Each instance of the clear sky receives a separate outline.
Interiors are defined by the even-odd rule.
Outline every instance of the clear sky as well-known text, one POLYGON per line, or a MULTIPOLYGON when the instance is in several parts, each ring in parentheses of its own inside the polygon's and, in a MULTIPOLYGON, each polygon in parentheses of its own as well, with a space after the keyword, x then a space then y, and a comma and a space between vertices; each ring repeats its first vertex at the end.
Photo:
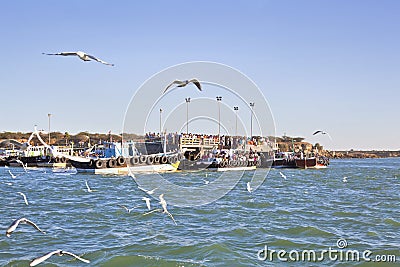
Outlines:
POLYGON ((47 129, 47 114, 52 113, 52 130, 74 133, 82 131, 99 132, 121 132, 124 115, 131 98, 140 85, 152 75, 169 66, 190 61, 214 61, 231 66, 243 72, 257 84, 268 101, 274 117, 277 135, 302 136, 312 143, 318 142, 332 149, 400 149, 399 133, 400 97, 400 2, 387 0, 290 1, 286 0, 265 1, 21 1, 0 1, 0 30, 2 54, 2 63, 0 67, 0 82, 1 102, 0 131, 32 131, 34 124, 47 129), (42 52, 78 51, 85 51, 116 65, 112 67, 93 62, 84 62, 76 58, 42 56, 42 52), (313 137, 312 132, 320 129, 330 132, 333 142, 326 136, 313 137))

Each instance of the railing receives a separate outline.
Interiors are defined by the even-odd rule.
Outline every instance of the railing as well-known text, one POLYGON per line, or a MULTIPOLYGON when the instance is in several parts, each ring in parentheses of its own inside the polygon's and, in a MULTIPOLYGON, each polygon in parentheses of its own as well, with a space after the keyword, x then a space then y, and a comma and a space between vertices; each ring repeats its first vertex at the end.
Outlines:
POLYGON ((214 146, 218 146, 218 140, 213 138, 204 138, 186 137, 188 138, 185 137, 181 138, 180 143, 181 147, 186 147, 190 146, 191 147, 204 146, 208 146, 212 147, 214 146))

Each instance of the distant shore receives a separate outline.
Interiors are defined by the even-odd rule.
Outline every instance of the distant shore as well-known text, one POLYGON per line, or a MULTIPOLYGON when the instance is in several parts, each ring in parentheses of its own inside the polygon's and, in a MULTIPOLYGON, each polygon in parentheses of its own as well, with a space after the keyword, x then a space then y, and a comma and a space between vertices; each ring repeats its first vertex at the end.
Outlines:
POLYGON ((339 158, 337 159, 346 158, 383 158, 396 157, 400 157, 400 151, 383 151, 373 150, 371 151, 352 150, 348 151, 324 151, 324 155, 330 158, 339 158))
MULTIPOLYGON (((300 137, 292 137, 285 136, 281 137, 268 137, 272 140, 275 140, 280 151, 311 151, 314 149, 318 149, 319 153, 327 157, 335 159, 348 158, 377 158, 400 157, 400 150, 372 150, 368 151, 364 150, 324 150, 322 145, 318 144, 313 144, 304 141, 304 138, 300 137)), ((74 135, 67 132, 63 133, 59 132, 51 132, 51 138, 50 143, 53 145, 65 145, 73 143, 76 145, 80 143, 84 143, 88 142, 92 144, 107 140, 112 140, 117 142, 121 142, 121 135, 109 133, 90 133, 86 131, 74 135)), ((0 148, 3 143, 3 148, 10 143, 4 141, 12 139, 22 143, 27 141, 32 132, 23 133, 21 132, 0 132, 0 148)), ((124 134, 124 140, 143 141, 145 136, 133 134, 124 134)), ((39 143, 34 137, 32 144, 39 143)))

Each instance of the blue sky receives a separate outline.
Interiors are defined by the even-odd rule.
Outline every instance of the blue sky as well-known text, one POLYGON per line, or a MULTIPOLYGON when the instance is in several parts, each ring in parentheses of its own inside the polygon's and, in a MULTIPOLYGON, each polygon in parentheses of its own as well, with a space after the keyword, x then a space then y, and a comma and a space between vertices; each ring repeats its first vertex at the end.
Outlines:
POLYGON ((81 131, 102 132, 121 132, 125 111, 133 94, 147 78, 163 69, 176 64, 191 61, 214 61, 234 67, 250 77, 259 87, 268 101, 274 117, 277 135, 303 136, 310 142, 318 142, 332 149, 400 149, 399 132, 400 66, 399 1, 381 1, 283 1, 0 1, 0 31, 3 62, 0 67, 0 86, 3 114, 0 118, 0 131, 31 131, 34 124, 47 129, 47 113, 52 113, 52 130, 74 133, 81 131), (78 51, 85 51, 116 65, 112 67, 92 62, 84 62, 74 58, 43 56, 42 52, 78 51), (324 136, 313 137, 312 132, 320 129, 328 131, 334 141, 324 136))

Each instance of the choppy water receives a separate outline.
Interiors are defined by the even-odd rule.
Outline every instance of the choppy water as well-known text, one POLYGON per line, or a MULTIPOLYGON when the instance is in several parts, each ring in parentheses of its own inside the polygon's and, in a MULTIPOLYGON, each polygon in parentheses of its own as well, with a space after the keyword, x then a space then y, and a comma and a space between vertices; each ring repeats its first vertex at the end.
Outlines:
MULTIPOLYGON (((0 226, 2 233, 0 237, 0 266, 28 266, 32 259, 53 250, 60 249, 70 251, 90 260, 90 265, 65 257, 54 256, 41 266, 271 266, 270 258, 264 261, 258 259, 257 253, 267 245, 270 250, 313 250, 320 251, 331 247, 337 249, 336 243, 339 238, 346 238, 349 250, 371 250, 374 254, 397 255, 397 265, 400 261, 400 214, 399 210, 400 196, 400 159, 332 160, 330 167, 324 170, 299 170, 295 169, 271 170, 262 186, 252 194, 246 192, 246 183, 250 174, 246 174, 232 191, 217 201, 204 206, 188 208, 168 207, 179 225, 174 225, 170 218, 159 212, 143 216, 147 209, 141 198, 145 195, 130 176, 109 176, 54 173, 48 169, 29 170, 26 174, 22 168, 9 168, 18 178, 12 179, 6 168, 0 168, 0 226), (48 234, 44 235, 23 224, 7 239, 5 232, 12 220, 23 216, 35 222, 48 234), (117 205, 138 206, 130 214, 117 205), (18 191, 25 193, 30 203, 27 207, 18 191), (86 192, 85 179, 96 192, 86 192), (281 177, 280 171, 287 176, 286 180, 281 177), (342 181, 343 177, 347 177, 347 184, 342 181)), ((357 265, 374 266, 374 263, 333 261, 326 257, 322 262, 291 262, 290 265, 306 266, 357 265)), ((182 182, 201 181, 205 177, 205 173, 176 173, 168 174, 170 179, 182 182)), ((271 265, 287 265, 275 257, 271 265)), ((209 173, 207 179, 212 179, 216 173, 209 173)), ((159 205, 154 198, 153 206, 159 205)))

